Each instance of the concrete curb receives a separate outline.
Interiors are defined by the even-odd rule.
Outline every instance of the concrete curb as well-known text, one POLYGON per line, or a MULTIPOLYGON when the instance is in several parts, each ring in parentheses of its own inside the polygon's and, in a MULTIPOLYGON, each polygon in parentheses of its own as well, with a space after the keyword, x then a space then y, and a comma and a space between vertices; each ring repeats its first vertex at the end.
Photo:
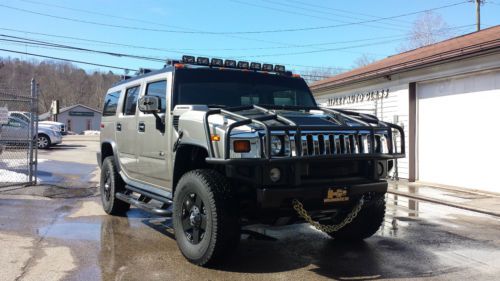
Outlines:
POLYGON ((436 199, 429 197, 403 192, 389 188, 388 193, 392 194, 406 197, 419 200, 447 206, 461 209, 480 213, 497 217, 500 217, 500 213, 483 209, 477 208, 472 207, 459 204, 441 200, 436 199))

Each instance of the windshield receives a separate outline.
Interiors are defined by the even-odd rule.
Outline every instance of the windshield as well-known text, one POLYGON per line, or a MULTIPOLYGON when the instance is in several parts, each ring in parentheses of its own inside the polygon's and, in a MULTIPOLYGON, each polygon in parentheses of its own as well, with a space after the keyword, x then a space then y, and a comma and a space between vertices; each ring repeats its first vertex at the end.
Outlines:
POLYGON ((218 107, 230 107, 258 104, 265 105, 317 107, 308 87, 302 79, 283 76, 244 71, 202 69, 177 69, 175 75, 175 83, 174 106, 178 104, 200 104, 218 107))

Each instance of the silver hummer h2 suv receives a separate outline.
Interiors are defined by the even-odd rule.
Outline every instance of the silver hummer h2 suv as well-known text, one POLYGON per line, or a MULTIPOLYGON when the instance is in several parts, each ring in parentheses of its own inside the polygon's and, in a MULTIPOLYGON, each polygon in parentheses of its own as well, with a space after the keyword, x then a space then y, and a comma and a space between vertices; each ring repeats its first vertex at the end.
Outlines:
POLYGON ((386 177, 394 159, 404 157, 404 135, 401 127, 380 121, 372 115, 318 107, 304 79, 285 71, 284 66, 185 56, 179 61, 172 61, 162 69, 154 71, 144 70, 136 76, 116 83, 108 92, 104 104, 98 160, 102 169, 100 188, 104 210, 111 215, 124 215, 132 205, 160 215, 171 216, 177 243, 183 255, 191 262, 200 265, 214 264, 234 249, 240 239, 241 226, 258 223, 277 225, 307 222, 336 239, 360 240, 373 235, 383 222, 385 210, 386 177))

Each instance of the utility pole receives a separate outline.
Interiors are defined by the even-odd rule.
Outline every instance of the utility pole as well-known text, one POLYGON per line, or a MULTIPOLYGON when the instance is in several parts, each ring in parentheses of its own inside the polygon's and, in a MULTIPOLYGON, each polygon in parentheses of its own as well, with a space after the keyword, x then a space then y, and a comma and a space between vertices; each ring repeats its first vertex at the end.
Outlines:
POLYGON ((475 0, 476 6, 476 31, 480 31, 481 27, 480 26, 480 12, 481 0, 475 0))

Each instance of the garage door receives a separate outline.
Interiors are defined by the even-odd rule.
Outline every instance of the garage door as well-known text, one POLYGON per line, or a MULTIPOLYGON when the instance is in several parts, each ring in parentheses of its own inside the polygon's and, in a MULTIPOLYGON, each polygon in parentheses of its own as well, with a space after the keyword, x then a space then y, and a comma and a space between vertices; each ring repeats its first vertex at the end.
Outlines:
POLYGON ((418 139, 417 158, 418 179, 421 181, 489 191, 500 192, 499 176, 500 170, 500 71, 496 71, 425 83, 417 84, 418 104, 418 139))

